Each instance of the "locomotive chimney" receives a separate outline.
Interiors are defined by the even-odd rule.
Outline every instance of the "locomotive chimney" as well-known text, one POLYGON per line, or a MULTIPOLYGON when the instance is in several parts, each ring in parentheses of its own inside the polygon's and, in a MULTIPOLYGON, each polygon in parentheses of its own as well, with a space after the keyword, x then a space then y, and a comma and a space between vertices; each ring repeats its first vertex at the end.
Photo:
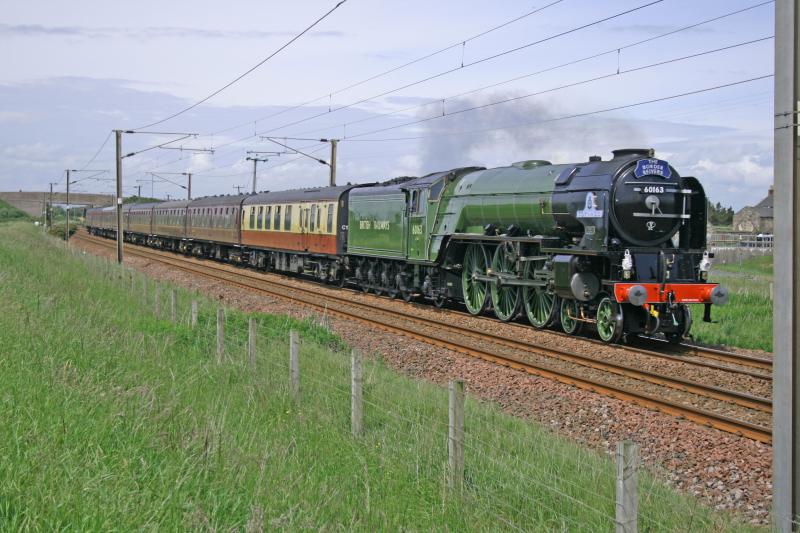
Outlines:
POLYGON ((626 148, 624 149, 618 149, 612 151, 614 158, 618 158, 632 156, 639 156, 652 158, 656 154, 653 148, 646 149, 642 148, 626 148))

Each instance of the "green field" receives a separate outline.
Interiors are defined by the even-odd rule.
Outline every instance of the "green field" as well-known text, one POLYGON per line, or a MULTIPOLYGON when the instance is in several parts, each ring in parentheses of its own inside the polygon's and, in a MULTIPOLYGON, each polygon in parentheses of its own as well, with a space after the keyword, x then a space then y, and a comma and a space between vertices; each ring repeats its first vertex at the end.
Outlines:
POLYGON ((715 322, 710 324, 702 322, 702 307, 696 305, 693 309, 696 313, 692 330, 695 340, 704 343, 772 351, 772 302, 770 298, 770 285, 773 280, 772 270, 773 264, 772 255, 764 255, 726 264, 715 264, 711 273, 711 280, 722 284, 730 290, 730 299, 728 305, 712 308, 712 317, 715 322))
MULTIPOLYGON (((462 494, 447 490, 447 393, 442 388, 396 375, 377 360, 365 360, 365 435, 353 439, 349 426, 349 351, 340 339, 315 324, 275 315, 255 315, 260 328, 255 369, 247 364, 244 331, 248 315, 227 310, 225 361, 217 364, 214 349, 214 302, 179 290, 177 325, 167 319, 166 286, 160 288, 161 315, 155 316, 155 289, 151 280, 143 292, 144 278, 90 256, 68 253, 60 242, 25 224, 0 224, 0 294, 4 311, 0 316, 0 420, 0 530, 80 531, 87 530, 340 530, 613 531, 615 464, 608 458, 558 438, 539 426, 502 414, 496 407, 468 400, 466 416, 466 482, 462 494), (301 337, 301 397, 296 404, 288 391, 288 330, 297 329, 301 337), (200 301, 199 324, 194 330, 187 325, 190 298, 200 301)), ((712 531, 748 529, 728 516, 714 513, 690 498, 678 495, 643 473, 640 479, 640 531, 712 531)))

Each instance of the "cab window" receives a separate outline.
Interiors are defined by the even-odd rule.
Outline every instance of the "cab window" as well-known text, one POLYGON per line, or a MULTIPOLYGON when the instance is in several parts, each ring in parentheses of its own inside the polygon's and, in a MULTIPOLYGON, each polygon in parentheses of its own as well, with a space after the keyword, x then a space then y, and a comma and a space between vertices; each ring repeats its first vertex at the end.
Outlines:
POLYGON ((445 181, 444 180, 440 180, 434 184, 430 189, 429 198, 432 201, 438 200, 443 189, 445 181))

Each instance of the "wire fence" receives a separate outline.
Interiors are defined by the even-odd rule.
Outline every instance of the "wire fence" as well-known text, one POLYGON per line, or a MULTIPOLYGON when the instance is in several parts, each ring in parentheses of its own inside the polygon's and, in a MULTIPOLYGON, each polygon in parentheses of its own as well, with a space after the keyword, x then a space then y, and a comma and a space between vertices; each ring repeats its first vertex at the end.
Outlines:
POLYGON ((349 350, 328 330, 326 316, 304 322, 267 315, 250 315, 221 308, 219 303, 172 284, 153 280, 135 270, 92 256, 82 256, 101 277, 114 283, 157 320, 190 330, 193 345, 207 354, 210 369, 226 366, 241 373, 254 394, 268 394, 302 410, 313 402, 316 416, 313 423, 352 434, 354 447, 371 441, 403 466, 411 479, 440 479, 443 499, 454 498, 490 505, 493 518, 505 529, 524 530, 536 529, 593 531, 614 529, 620 532, 643 530, 674 531, 714 526, 705 514, 691 512, 677 520, 666 511, 652 512, 665 488, 651 476, 641 475, 637 444, 627 441, 618 443, 616 466, 598 454, 563 440, 558 447, 551 444, 560 438, 531 424, 521 424, 491 405, 463 396, 463 381, 451 380, 449 391, 420 381, 412 385, 407 378, 387 371, 379 358, 363 358, 360 352, 349 350))

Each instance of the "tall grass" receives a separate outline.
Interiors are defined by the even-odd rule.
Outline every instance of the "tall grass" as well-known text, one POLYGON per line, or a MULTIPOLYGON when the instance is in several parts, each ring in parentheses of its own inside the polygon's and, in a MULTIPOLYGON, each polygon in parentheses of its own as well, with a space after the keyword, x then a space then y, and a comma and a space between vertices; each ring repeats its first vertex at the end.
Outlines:
MULTIPOLYGON (((249 368, 245 355, 247 314, 227 310, 225 360, 217 365, 214 352, 215 302, 178 289, 178 322, 169 321, 168 286, 159 288, 160 316, 154 316, 155 285, 138 276, 97 259, 65 253, 63 244, 24 225, 0 225, 0 380, 0 530, 304 530, 451 530, 611 531, 614 526, 614 464, 607 458, 581 448, 525 421, 502 414, 494 406, 467 401, 466 482, 463 494, 451 494, 446 487, 447 401, 444 389, 394 374, 377 359, 365 362, 365 435, 355 440, 349 433, 349 351, 340 339, 311 322, 260 313, 256 368, 249 368), (301 331, 301 398, 296 404, 288 392, 288 330, 301 331), (188 325, 189 300, 200 301, 199 323, 194 330, 188 325)), ((643 473, 640 524, 647 531, 740 529, 744 525, 675 493, 643 473)))
POLYGON ((715 265, 712 271, 712 281, 721 283, 730 290, 729 304, 712 308, 712 318, 714 322, 710 324, 702 322, 702 314, 696 317, 692 330, 695 340, 705 343, 772 351, 772 321, 773 311, 770 296, 770 286, 773 281, 771 255, 749 257, 739 262, 715 265))

